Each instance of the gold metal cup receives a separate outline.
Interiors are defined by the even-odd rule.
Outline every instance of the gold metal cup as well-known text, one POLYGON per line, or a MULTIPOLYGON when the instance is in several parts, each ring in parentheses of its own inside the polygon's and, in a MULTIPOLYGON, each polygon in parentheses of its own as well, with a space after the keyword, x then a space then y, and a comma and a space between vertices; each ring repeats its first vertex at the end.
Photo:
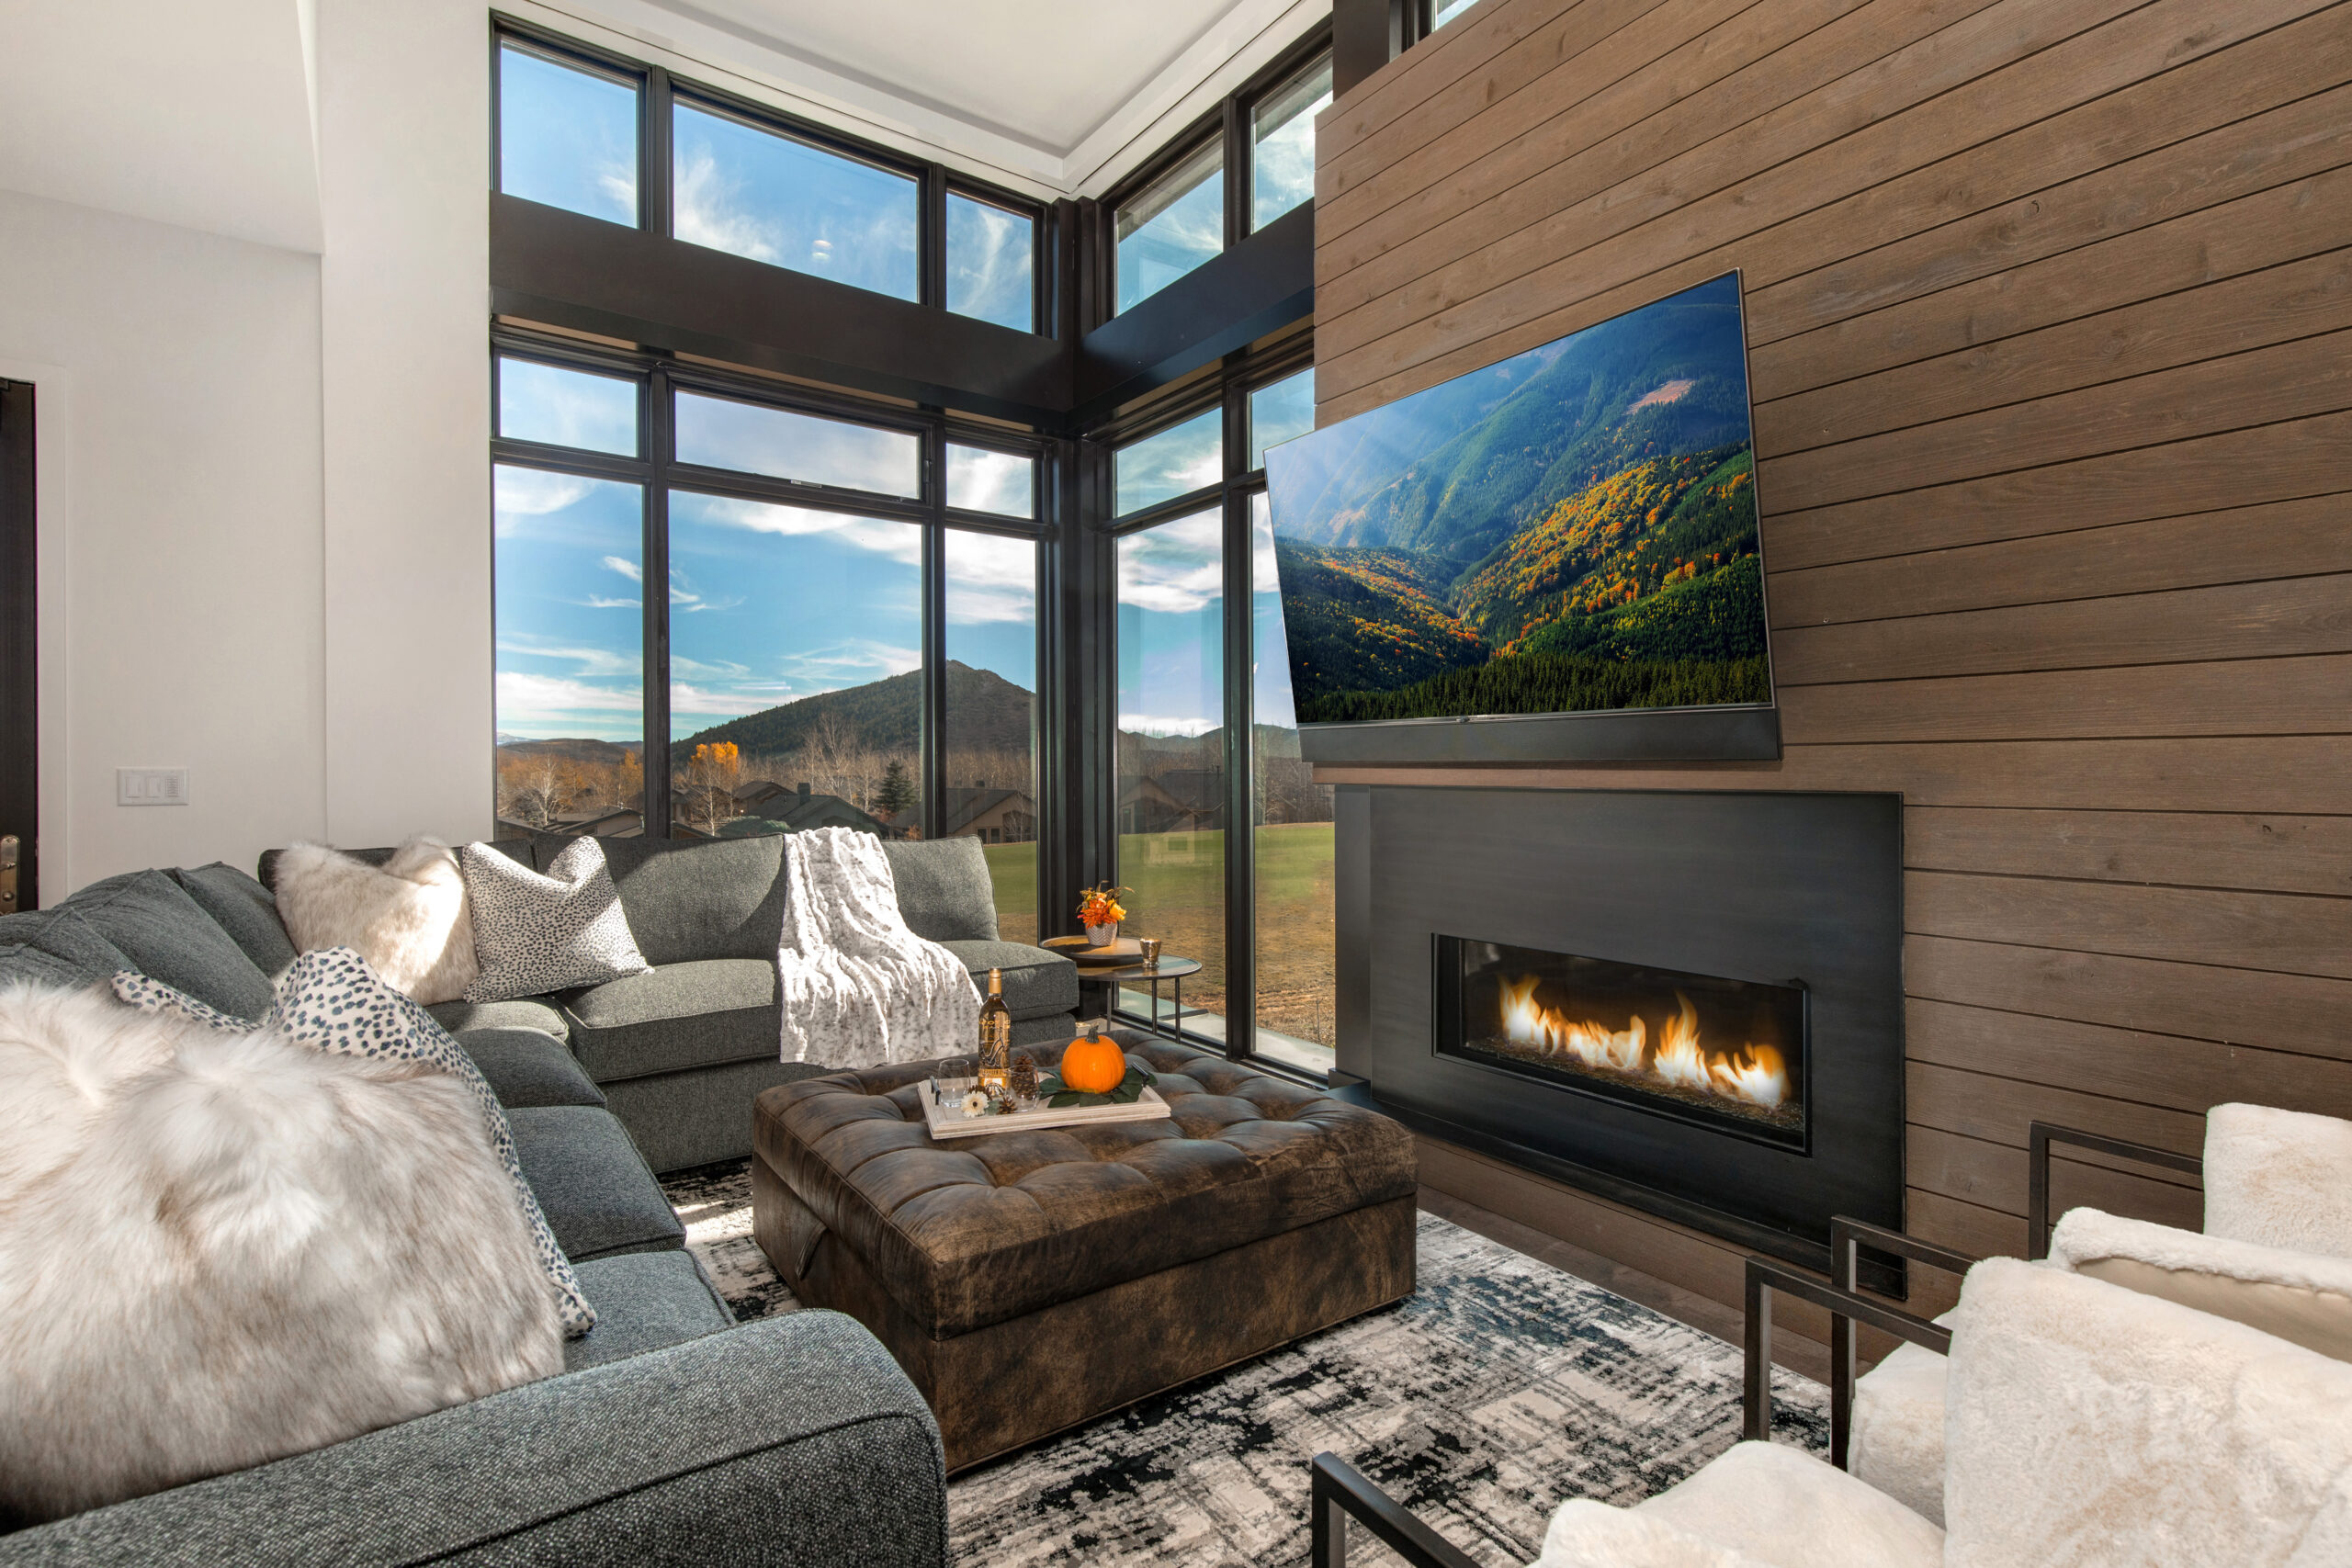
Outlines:
POLYGON ((1143 964, 1148 968, 1156 969, 1159 964, 1161 949, 1161 939, 1146 937, 1139 940, 1143 964))

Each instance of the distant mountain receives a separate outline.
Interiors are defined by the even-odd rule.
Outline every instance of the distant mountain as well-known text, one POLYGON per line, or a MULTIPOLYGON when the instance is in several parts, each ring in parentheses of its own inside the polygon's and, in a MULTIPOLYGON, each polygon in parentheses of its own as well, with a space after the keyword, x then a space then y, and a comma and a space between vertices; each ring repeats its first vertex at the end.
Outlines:
MULTIPOLYGON (((859 686, 821 694, 720 724, 673 743, 673 757, 684 759, 697 744, 734 742, 747 758, 783 756, 798 750, 826 714, 832 714, 867 747, 882 751, 917 751, 921 746, 922 671, 914 671, 859 686)), ((960 750, 1026 750, 1031 743, 1033 694, 993 672, 950 660, 946 670, 949 745, 960 750)))
POLYGON ((1271 461, 1274 528, 1280 536, 1317 544, 1408 548, 1467 566, 1571 496, 1638 462, 1737 443, 1748 435, 1748 411, 1736 280, 1726 277, 1351 420, 1311 438, 1280 447, 1271 461))
POLYGON ((1385 689, 1412 684, 1449 670, 1485 662, 1489 651, 1477 634, 1444 607, 1445 583, 1421 558, 1388 549, 1322 547, 1277 538, 1277 570, 1283 587, 1284 631, 1289 649, 1295 695, 1302 713, 1328 693, 1363 687, 1385 689))
POLYGON ((605 766, 617 765, 625 755, 641 752, 643 747, 585 738, 549 739, 526 740, 501 735, 496 741, 497 750, 503 756, 514 758, 553 756, 605 766))
POLYGON ((1757 551, 1752 457, 1744 444, 1685 456, 1651 459, 1633 466, 1557 503, 1548 514, 1516 534, 1459 586, 1455 597, 1463 619, 1500 653, 1510 653, 1522 634, 1565 615, 1594 615, 1623 605, 1757 551))

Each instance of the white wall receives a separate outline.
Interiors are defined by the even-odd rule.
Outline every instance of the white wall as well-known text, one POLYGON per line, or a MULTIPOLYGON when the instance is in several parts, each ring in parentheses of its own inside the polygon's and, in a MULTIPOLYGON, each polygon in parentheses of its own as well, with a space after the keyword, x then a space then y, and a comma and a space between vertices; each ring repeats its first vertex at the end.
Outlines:
POLYGON ((382 844, 421 830, 456 840, 487 836, 494 816, 488 335, 489 17, 480 0, 322 0, 319 19, 323 276, 327 832, 340 845, 382 844))
POLYGON ((316 17, 322 255, 0 191, 0 375, 35 378, 42 441, 44 901, 118 870, 222 860, 249 868, 260 850, 302 835, 357 846, 420 831, 469 839, 490 829, 492 759, 487 344, 488 10, 479 0, 319 0, 316 17), (115 806, 117 766, 187 766, 192 803, 184 808, 115 806))
POLYGON ((318 259, 314 256, 37 198, 0 193, 0 361, 36 379, 36 423, 56 439, 43 441, 43 746, 64 754, 45 758, 41 871, 48 898, 116 870, 225 858, 248 866, 258 849, 323 828, 318 259), (192 771, 188 807, 123 808, 114 806, 115 767, 185 765, 192 771))

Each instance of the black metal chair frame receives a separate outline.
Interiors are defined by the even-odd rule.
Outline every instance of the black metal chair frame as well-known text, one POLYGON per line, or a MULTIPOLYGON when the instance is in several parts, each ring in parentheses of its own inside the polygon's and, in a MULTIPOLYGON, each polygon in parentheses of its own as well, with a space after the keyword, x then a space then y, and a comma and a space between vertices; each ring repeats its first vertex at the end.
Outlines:
MULTIPOLYGON (((1843 1470, 1849 1462, 1856 1369, 1854 1326, 1861 1323, 1940 1354, 1950 1354, 1951 1330, 1857 1290, 1861 1247, 1954 1272, 1964 1272, 1977 1258, 1884 1227, 1841 1216, 1831 1222, 1831 1280, 1826 1282, 1780 1263, 1750 1255, 1745 1265, 1743 1439, 1769 1439, 1772 1407, 1770 1379, 1773 1296, 1777 1292, 1820 1306, 1830 1314, 1831 1461, 1843 1470)), ((1412 1568, 1474 1568, 1474 1561, 1345 1461, 1327 1451, 1311 1462, 1311 1568, 1346 1568, 1346 1521, 1355 1517, 1412 1568)), ((2199 1157, 2036 1121, 2029 1127, 2029 1258, 2048 1256, 2051 1148, 2064 1144, 2190 1174, 2202 1174, 2199 1157)))

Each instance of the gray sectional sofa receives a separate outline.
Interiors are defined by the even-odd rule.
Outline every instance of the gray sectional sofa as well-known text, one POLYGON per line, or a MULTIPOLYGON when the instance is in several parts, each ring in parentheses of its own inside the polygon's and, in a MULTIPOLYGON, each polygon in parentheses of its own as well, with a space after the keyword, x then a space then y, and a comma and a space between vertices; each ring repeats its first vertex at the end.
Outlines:
MULTIPOLYGON (((582 990, 514 1001, 440 1004, 429 1010, 454 1033, 522 1028, 563 1040, 657 1173, 748 1156, 752 1148, 751 1106, 760 1090, 827 1069, 780 1061, 776 954, 785 891, 782 836, 713 840, 605 840, 604 847, 630 928, 651 970, 582 990)), ((977 977, 1001 967, 1017 1043, 1068 1037, 1079 998, 1076 967, 1040 947, 1000 941, 989 867, 976 839, 887 843, 902 914, 914 933, 948 946, 977 977)), ((572 840, 547 835, 496 846, 543 870, 572 840)), ((275 852, 261 857, 260 880, 272 882, 275 852)))
MULTIPOLYGON (((944 1470, 938 1430, 922 1399, 882 1347, 851 1318, 818 1310, 738 1325, 695 1261, 652 1172, 748 1153, 756 1091, 821 1069, 779 1064, 774 951, 780 918, 782 848, 776 840, 671 842, 617 840, 605 846, 626 910, 652 970, 582 992, 516 1002, 443 1004, 432 1010, 475 1060, 505 1107, 525 1175, 600 1316, 592 1333, 568 1344, 563 1375, 315 1450, 34 1528, 0 1533, 0 1565, 160 1562, 485 1562, 938 1564, 946 1560, 944 1470)), ((259 1019, 293 951, 265 882, 220 865, 124 874, 92 885, 51 909, 0 917, 0 978, 92 985, 123 968, 144 972, 232 1015, 259 1019)), ((1064 1032, 1076 999, 1076 973, 1058 956, 998 942, 984 860, 970 840, 890 846, 903 910, 917 931, 948 943, 975 969, 1001 966, 1023 1038, 1064 1032)), ((564 842, 501 846, 544 864, 564 842)))

